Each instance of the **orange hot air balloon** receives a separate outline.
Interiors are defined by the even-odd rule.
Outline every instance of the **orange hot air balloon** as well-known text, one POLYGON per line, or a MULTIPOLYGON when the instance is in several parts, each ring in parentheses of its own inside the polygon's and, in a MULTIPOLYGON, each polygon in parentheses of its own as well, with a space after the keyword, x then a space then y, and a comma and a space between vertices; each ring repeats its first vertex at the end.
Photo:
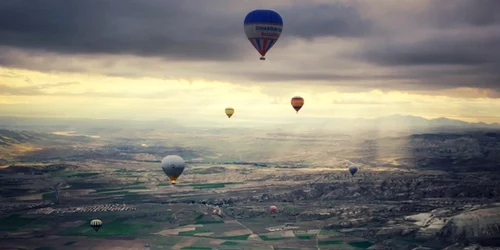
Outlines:
POLYGON ((298 112, 302 107, 304 104, 304 100, 303 98, 299 96, 296 96, 291 99, 291 103, 292 107, 296 110, 297 114, 298 112))

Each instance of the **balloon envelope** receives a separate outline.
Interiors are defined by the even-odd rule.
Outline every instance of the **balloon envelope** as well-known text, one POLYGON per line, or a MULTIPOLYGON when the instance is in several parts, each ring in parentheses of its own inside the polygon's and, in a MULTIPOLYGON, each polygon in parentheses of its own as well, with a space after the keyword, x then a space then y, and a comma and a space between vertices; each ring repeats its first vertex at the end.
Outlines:
POLYGON ((352 176, 358 171, 358 167, 354 165, 350 165, 352 166, 349 166, 349 172, 350 172, 352 176))
POLYGON ((291 103, 292 107, 296 110, 297 114, 298 112, 302 107, 304 104, 304 100, 303 98, 299 96, 296 96, 291 99, 291 103))
POLYGON ((185 162, 180 156, 176 155, 169 155, 165 157, 164 157, 161 162, 161 167, 163 171, 171 181, 172 184, 175 184, 177 179, 183 172, 185 168, 185 162))
POLYGON ((276 12, 272 10, 261 9, 257 9, 252 11, 247 14, 244 20, 244 30, 247 37, 250 42, 254 47, 261 55, 261 60, 265 60, 265 56, 268 51, 272 48, 279 38, 281 34, 283 27, 283 21, 280 15, 276 12))
POLYGON ((276 213, 277 211, 277 207, 273 205, 271 206, 270 207, 270 212, 272 213, 276 213))
POLYGON ((225 114, 229 117, 227 118, 231 118, 231 117, 234 113, 234 109, 230 107, 229 107, 225 109, 225 114))
POLYGON ((90 222, 90 226, 97 232, 98 232, 100 228, 101 228, 103 223, 102 222, 102 221, 98 219, 94 219, 90 222))

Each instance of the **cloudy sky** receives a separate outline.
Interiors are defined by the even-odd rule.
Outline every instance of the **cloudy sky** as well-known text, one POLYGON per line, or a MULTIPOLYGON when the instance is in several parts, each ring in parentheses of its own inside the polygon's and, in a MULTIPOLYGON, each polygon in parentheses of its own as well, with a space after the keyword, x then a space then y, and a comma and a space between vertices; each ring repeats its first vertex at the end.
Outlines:
POLYGON ((307 0, 4 0, 0 0, 0 115, 146 119, 164 118, 214 120, 228 119, 224 116, 224 108, 231 105, 237 111, 232 119, 251 120, 272 118, 278 120, 296 115, 290 104, 290 98, 297 94, 305 98, 305 104, 299 115, 303 117, 373 117, 398 113, 433 118, 442 116, 469 121, 500 122, 500 26, 500 0, 393 0, 361 1, 307 0), (243 22, 246 13, 257 8, 275 9, 284 19, 282 36, 263 62, 244 35, 243 22))

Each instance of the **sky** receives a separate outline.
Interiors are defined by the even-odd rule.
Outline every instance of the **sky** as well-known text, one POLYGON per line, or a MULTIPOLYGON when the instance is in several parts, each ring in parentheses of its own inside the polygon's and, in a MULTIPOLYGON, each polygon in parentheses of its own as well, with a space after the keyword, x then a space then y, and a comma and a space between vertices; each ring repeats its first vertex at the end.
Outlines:
POLYGON ((0 5, 0 116, 32 116, 102 118, 143 120, 169 118, 194 122, 227 120, 223 110, 229 106, 236 110, 232 120, 247 121, 255 120, 278 121, 297 115, 290 105, 290 98, 298 94, 305 99, 305 105, 299 113, 300 117, 374 117, 394 114, 413 115, 428 118, 445 117, 474 122, 500 122, 500 26, 500 1, 496 0, 346 0, 342 1, 326 0, 146 0, 1 0, 0 5), (243 18, 252 9, 273 9, 283 17, 284 25, 281 37, 263 61, 244 35, 243 18))

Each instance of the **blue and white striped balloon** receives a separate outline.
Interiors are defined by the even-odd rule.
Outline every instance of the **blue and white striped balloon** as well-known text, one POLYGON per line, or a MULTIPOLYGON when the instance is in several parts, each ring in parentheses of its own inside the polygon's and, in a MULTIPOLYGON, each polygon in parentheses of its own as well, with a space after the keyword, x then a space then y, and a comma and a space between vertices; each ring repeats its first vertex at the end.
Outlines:
POLYGON ((281 17, 276 11, 270 10, 258 9, 260 10, 254 10, 247 14, 244 21, 244 27, 245 33, 248 39, 259 53, 261 56, 260 60, 265 60, 265 56, 268 51, 273 47, 279 38, 281 34, 283 27, 283 21, 281 17))

